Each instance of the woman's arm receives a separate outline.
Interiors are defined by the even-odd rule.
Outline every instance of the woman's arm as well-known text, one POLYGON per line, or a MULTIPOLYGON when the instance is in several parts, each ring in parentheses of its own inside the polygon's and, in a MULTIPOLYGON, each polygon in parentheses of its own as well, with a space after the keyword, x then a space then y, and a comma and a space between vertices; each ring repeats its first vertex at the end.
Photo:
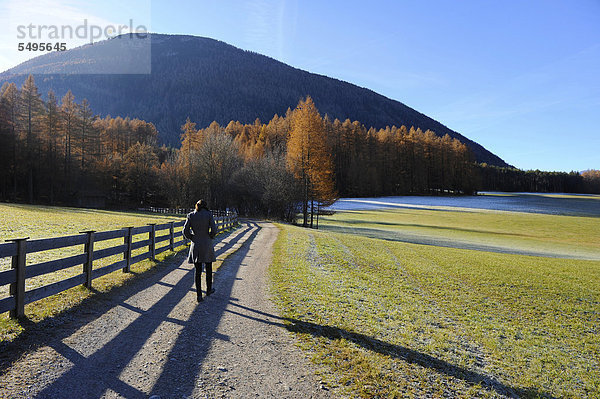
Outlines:
POLYGON ((189 214, 186 219, 186 221, 184 225, 183 232, 184 237, 190 240, 192 240, 193 236, 193 234, 191 230, 190 221, 190 219, 189 214))

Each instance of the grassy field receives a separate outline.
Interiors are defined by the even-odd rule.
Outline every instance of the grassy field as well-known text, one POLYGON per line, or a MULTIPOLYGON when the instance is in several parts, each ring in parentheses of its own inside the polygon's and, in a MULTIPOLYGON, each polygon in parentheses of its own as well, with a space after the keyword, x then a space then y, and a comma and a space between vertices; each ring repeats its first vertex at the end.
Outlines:
POLYGON ((373 211, 348 211, 324 218, 322 229, 335 232, 341 232, 391 240, 402 240, 403 236, 425 237, 434 239, 455 240, 468 243, 488 245, 526 251, 536 251, 559 255, 588 258, 594 260, 600 260, 600 217, 580 217, 527 213, 480 210, 473 209, 462 210, 394 209, 373 211))
POLYGON ((423 209, 340 213, 324 222, 325 230, 316 231, 283 224, 275 249, 271 275, 273 295, 283 315, 289 319, 288 328, 298 334, 302 346, 310 355, 328 385, 336 392, 353 397, 561 397, 576 398, 600 396, 600 261, 543 258, 403 243, 386 237, 398 229, 413 229, 424 235, 452 237, 539 249, 557 246, 567 251, 579 245, 590 253, 598 253, 598 219, 516 214, 505 212, 434 212, 423 209), (365 237, 361 228, 382 232, 384 239, 365 237), (352 233, 336 233, 335 226, 354 227, 352 233))
MULTIPOLYGON (((23 237, 44 238, 73 235, 85 230, 105 231, 117 229, 128 226, 141 226, 151 223, 162 223, 182 220, 182 216, 168 216, 137 213, 116 212, 75 208, 68 208, 5 204, 0 204, 0 242, 10 239, 23 237)), ((29 322, 37 322, 73 306, 93 293, 83 287, 76 287, 55 296, 26 305, 25 310, 29 322)), ((118 271, 94 280, 92 285, 96 291, 105 292, 116 286, 121 285, 136 275, 150 270, 156 263, 148 260, 132 265, 132 274, 122 273, 118 271)), ((76 266, 50 274, 26 279, 26 289, 28 290, 70 277, 81 273, 82 267, 76 266)), ((83 253, 83 245, 31 254, 26 258, 28 265, 72 255, 83 253)), ((8 313, 0 315, 0 340, 12 339, 22 331, 22 324, 8 318, 8 313)), ((122 255, 116 255, 93 262, 94 268, 99 268, 122 259, 122 255)), ((97 243, 95 250, 122 244, 123 238, 97 243)), ((10 258, 0 259, 0 270, 5 270, 10 267, 10 258)), ((163 261, 172 256, 173 252, 167 251, 157 257, 157 261, 163 261)), ((8 296, 8 285, 0 287, 0 298, 8 296)), ((142 234, 136 237, 135 241, 147 239, 147 234, 142 234)), ((133 251, 133 255, 143 252, 148 248, 143 248, 133 251)), ((169 231, 164 231, 158 234, 164 234, 169 231)), ((164 241, 159 246, 165 245, 164 241)))
POLYGON ((150 223, 163 223, 169 221, 180 221, 185 216, 167 216, 133 212, 121 212, 97 210, 93 209, 7 204, 0 203, 0 241, 22 237, 37 238, 43 238, 77 234, 82 231, 88 230, 105 231, 130 226, 141 226, 150 223))

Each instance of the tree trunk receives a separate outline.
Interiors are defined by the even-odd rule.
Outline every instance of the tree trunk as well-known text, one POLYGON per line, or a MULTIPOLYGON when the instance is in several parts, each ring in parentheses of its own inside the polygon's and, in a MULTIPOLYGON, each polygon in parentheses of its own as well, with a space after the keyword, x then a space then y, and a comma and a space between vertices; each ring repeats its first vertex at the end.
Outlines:
POLYGON ((305 193, 304 191, 303 211, 303 227, 307 227, 308 223, 308 180, 306 176, 304 176, 304 187, 305 193))
POLYGON ((13 148, 13 163, 12 167, 13 189, 13 201, 17 202, 17 146, 17 138, 16 138, 14 126, 13 127, 13 135, 14 139, 13 148))
POLYGON ((33 169, 31 165, 30 165, 28 169, 28 195, 29 203, 32 204, 33 204, 33 169))

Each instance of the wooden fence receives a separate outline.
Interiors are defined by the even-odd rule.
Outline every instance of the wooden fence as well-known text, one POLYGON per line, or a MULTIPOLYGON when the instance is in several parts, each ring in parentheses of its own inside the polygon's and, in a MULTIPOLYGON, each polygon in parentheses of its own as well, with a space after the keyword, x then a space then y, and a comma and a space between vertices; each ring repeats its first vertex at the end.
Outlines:
MULTIPOLYGON (((11 269, 0 272, 0 287, 10 284, 9 296, 0 300, 0 314, 9 311, 11 317, 24 317, 24 305, 59 293, 80 284, 90 289, 94 279, 120 269, 124 272, 130 272, 130 265, 149 258, 155 261, 156 255, 168 250, 172 250, 187 243, 182 229, 185 220, 160 224, 151 224, 140 227, 128 227, 116 230, 100 232, 86 231, 76 235, 53 238, 30 240, 26 238, 10 240, 6 243, 0 244, 0 258, 12 257, 11 269), (25 287, 26 279, 51 273, 79 265, 83 265, 82 274, 27 291, 25 287), (70 247, 83 245, 83 253, 76 255, 30 265, 26 265, 27 254, 70 247), (119 254, 123 254, 123 259, 106 266, 94 269, 93 261, 119 254), (94 245, 100 241, 123 238, 123 244, 94 251, 94 245), (136 241, 135 236, 148 233, 148 239, 136 241), (145 252, 132 256, 132 251, 147 247, 145 252), (168 230, 167 234, 157 236, 156 232, 168 230), (160 247, 156 245, 168 241, 166 245, 160 247)), ((226 216, 214 217, 218 232, 231 228, 237 223, 237 214, 230 213, 226 216)))
MULTIPOLYGON (((144 208, 139 208, 138 211, 166 214, 174 214, 185 215, 195 210, 191 208, 169 208, 149 207, 144 208)), ((215 210, 211 210, 213 216, 218 217, 223 216, 227 217, 234 216, 236 212, 229 211, 215 210)))

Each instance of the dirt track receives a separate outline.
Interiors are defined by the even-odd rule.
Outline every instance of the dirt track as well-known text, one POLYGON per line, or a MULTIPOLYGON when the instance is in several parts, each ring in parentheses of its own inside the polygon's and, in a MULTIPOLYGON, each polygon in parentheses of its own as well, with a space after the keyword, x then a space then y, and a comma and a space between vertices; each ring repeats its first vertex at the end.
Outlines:
POLYGON ((472 242, 456 239, 423 235, 400 230, 389 230, 341 226, 333 225, 324 225, 320 230, 346 234, 354 234, 366 237, 423 245, 462 249, 509 254, 542 257, 567 259, 590 260, 600 260, 600 254, 592 253, 589 251, 581 251, 574 247, 567 253, 558 249, 554 250, 538 251, 515 248, 507 246, 497 246, 473 241, 472 242))
POLYGON ((51 398, 148 398, 278 397, 327 397, 330 393, 323 389, 304 355, 294 344, 292 336, 282 326, 282 322, 268 298, 266 272, 271 260, 271 248, 277 236, 277 228, 271 224, 246 222, 242 227, 220 241, 216 248, 219 257, 230 254, 215 275, 215 294, 196 304, 193 282, 193 266, 185 263, 182 255, 174 263, 106 298, 91 303, 95 306, 75 309, 49 322, 11 344, 3 346, 0 358, 0 397, 23 398, 28 397, 51 398))

